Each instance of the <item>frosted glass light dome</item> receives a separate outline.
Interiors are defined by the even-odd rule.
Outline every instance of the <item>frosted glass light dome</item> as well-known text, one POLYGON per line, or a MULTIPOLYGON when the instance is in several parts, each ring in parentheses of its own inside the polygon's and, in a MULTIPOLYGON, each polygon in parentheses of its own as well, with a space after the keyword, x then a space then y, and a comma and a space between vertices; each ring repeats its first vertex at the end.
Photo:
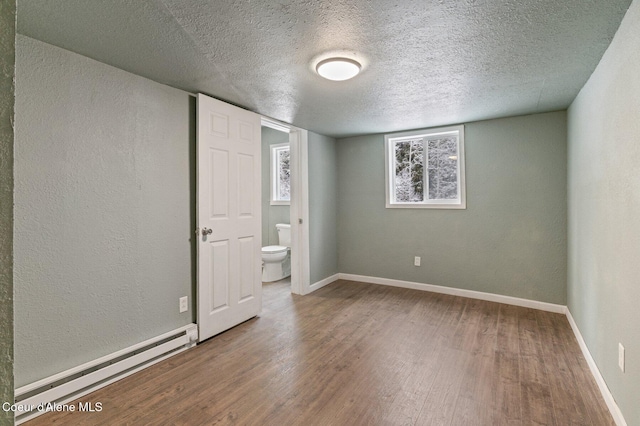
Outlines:
POLYGON ((359 63, 353 60, 345 58, 330 58, 322 61, 317 64, 316 69, 319 75, 327 79, 335 81, 343 81, 355 77, 360 72, 361 66, 359 63))

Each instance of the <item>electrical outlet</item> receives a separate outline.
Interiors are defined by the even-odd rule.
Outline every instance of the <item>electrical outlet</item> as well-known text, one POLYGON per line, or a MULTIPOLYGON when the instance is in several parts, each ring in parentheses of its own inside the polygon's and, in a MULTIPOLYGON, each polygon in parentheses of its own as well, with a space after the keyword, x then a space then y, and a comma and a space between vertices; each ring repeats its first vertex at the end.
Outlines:
POLYGON ((188 309, 188 296, 184 296, 179 299, 179 312, 182 313, 187 311, 188 309))
POLYGON ((421 264, 421 257, 417 256, 415 256, 414 259, 414 266, 420 266, 421 264))
POLYGON ((619 353, 618 362, 620 370, 623 372, 625 371, 625 350, 624 346, 620 343, 619 344, 619 353))

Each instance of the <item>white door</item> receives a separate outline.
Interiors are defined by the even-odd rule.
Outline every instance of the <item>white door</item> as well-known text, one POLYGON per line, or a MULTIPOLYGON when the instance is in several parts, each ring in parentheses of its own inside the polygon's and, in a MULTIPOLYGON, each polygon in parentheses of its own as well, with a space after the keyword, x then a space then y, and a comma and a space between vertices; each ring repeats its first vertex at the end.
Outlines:
POLYGON ((261 133, 261 119, 258 115, 198 93, 197 100, 197 168, 198 274, 198 314, 199 340, 202 341, 257 315, 261 309, 261 177, 260 173, 261 133))

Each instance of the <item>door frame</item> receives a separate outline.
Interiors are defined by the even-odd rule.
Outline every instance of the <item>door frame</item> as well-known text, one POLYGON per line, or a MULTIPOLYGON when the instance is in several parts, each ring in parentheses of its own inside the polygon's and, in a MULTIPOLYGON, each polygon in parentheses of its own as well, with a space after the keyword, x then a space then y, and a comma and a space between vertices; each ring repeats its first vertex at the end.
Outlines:
POLYGON ((310 269, 309 246, 309 204, 308 181, 308 131, 265 116, 261 116, 261 122, 262 126, 289 133, 291 180, 291 192, 290 213, 291 235, 291 293, 303 295, 310 293, 310 269))

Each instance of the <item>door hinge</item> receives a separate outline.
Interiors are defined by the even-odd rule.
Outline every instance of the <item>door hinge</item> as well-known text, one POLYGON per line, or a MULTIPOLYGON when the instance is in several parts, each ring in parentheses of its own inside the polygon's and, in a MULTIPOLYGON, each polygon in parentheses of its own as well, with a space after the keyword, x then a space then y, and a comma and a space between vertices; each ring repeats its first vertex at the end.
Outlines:
POLYGON ((302 224, 303 223, 303 219, 301 218, 299 218, 298 221, 299 224, 302 224))

